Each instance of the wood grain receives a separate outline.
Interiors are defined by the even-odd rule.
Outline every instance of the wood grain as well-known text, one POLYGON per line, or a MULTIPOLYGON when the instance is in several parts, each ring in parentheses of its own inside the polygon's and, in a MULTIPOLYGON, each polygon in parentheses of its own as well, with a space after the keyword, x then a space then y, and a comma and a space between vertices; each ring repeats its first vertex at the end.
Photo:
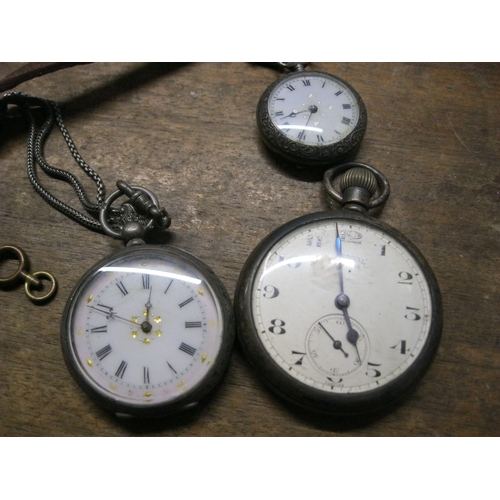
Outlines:
MULTIPOLYGON (((345 421, 315 417, 285 405, 265 388, 236 345, 224 382, 206 404, 191 413, 157 421, 119 421, 94 405, 80 390, 67 371, 60 351, 59 330, 63 307, 76 281, 94 262, 121 247, 121 243, 89 231, 55 211, 33 192, 25 171, 27 124, 19 117, 12 117, 0 124, 0 244, 20 245, 31 258, 32 270, 48 270, 59 278, 59 295, 47 305, 36 306, 25 297, 22 286, 0 291, 0 436, 500 436, 500 172, 500 64, 313 63, 310 68, 335 74, 351 83, 362 96, 368 111, 368 129, 357 158, 382 170, 391 183, 392 194, 379 219, 404 232, 421 250, 435 271, 444 301, 444 331, 438 354, 425 378, 400 406, 385 414, 345 421)), ((306 179, 270 154, 259 138, 255 122, 255 107, 264 89, 280 75, 272 66, 243 63, 177 64, 94 63, 62 70, 24 83, 14 89, 59 102, 69 131, 86 162, 100 173, 110 193, 118 179, 152 188, 173 218, 169 242, 192 253, 210 265, 233 294, 240 269, 253 248, 272 229, 300 215, 326 209, 328 205, 320 182, 306 179)), ((45 151, 51 164, 79 173, 61 137, 53 132, 45 151)), ((64 184, 41 175, 46 186, 64 201, 75 204, 73 192, 64 184)), ((16 71, 22 63, 1 63, 0 79, 16 71)))

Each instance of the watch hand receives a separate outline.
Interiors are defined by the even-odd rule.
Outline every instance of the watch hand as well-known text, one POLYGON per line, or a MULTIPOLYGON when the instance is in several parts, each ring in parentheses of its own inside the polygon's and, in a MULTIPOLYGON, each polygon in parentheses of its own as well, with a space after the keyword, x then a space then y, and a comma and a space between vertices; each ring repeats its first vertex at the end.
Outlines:
POLYGON ((303 128, 300 134, 302 135, 308 127, 309 122, 312 116, 312 114, 317 112, 317 107, 315 106, 310 106, 310 108, 306 111, 309 111, 309 115, 305 124, 302 126, 303 128))
POLYGON ((355 346, 358 358, 361 363, 361 359, 357 345, 357 342, 359 338, 359 333, 354 329, 353 329, 347 309, 350 303, 350 299, 344 292, 343 269, 343 263, 341 262, 342 252, 342 241, 340 237, 337 223, 336 226, 336 247, 337 255, 340 261, 339 266, 340 271, 339 273, 341 294, 337 296, 335 303, 336 307, 342 311, 348 328, 347 337, 348 342, 355 346))
POLYGON ((113 310, 114 309, 110 307, 108 311, 92 306, 87 306, 90 308, 102 313, 106 315, 106 319, 119 319, 136 325, 139 324, 133 321, 117 315, 113 310))
POLYGON ((152 330, 152 326, 149 321, 145 321, 139 325, 138 323, 123 317, 117 315, 113 310, 113 308, 108 308, 110 311, 106 311, 93 306, 87 306, 90 308, 102 313, 106 315, 106 319, 119 319, 123 321, 128 322, 136 326, 140 326, 143 331, 147 333, 152 330))
POLYGON ((290 117, 295 117, 299 114, 307 111, 309 110, 304 110, 300 111, 294 111, 288 115, 285 116, 280 118, 280 119, 284 119, 290 117))
POLYGON ((337 340, 335 340, 322 324, 321 322, 318 322, 319 325, 328 336, 333 342, 333 345, 334 349, 342 351, 345 357, 348 357, 348 353, 347 353, 342 349, 342 345, 341 341, 337 340))
POLYGON ((358 359, 361 363, 361 359, 357 345, 357 342, 359 338, 359 333, 352 326, 350 318, 347 309, 350 303, 349 297, 342 293, 335 298, 335 303, 336 307, 342 311, 348 330, 346 337, 348 342, 352 344, 355 348, 357 353, 358 359))
POLYGON ((361 363, 361 359, 357 345, 357 342, 359 338, 359 334, 356 330, 351 328, 347 333, 347 340, 355 347, 359 362, 361 363))
POLYGON ((336 223, 336 238, 335 242, 337 254, 337 256, 339 260, 339 264, 340 274, 339 272, 340 280, 340 286, 341 294, 344 295, 343 271, 342 254, 342 241, 340 237, 338 229, 338 225, 336 223))
POLYGON ((150 291, 147 303, 145 304, 146 310, 146 321, 149 321, 149 312, 152 306, 151 299, 152 287, 150 287, 150 291))
MULTIPOLYGON (((304 127, 307 127, 310 120, 313 114, 315 114, 318 110, 317 106, 315 105, 311 105, 308 109, 308 110, 310 113, 310 114, 304 127)), ((337 230, 338 232, 338 229, 337 230)))
POLYGON ((313 113, 310 113, 306 123, 305 124, 304 126, 303 124, 303 130, 305 130, 308 126, 308 124, 311 118, 312 114, 313 113))
POLYGON ((315 105, 311 105, 308 109, 299 111, 294 111, 288 115, 282 117, 279 119, 284 119, 290 117, 296 117, 298 114, 308 112, 310 113, 308 120, 306 124, 307 125, 311 117, 314 113, 318 112, 318 107, 315 105))

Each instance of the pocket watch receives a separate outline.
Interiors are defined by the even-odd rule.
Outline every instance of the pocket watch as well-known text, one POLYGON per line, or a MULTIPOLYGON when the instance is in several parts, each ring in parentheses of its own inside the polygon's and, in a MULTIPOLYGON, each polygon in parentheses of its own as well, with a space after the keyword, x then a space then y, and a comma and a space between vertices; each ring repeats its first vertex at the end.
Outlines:
POLYGON ((83 390, 104 407, 119 415, 148 416, 160 416, 194 406, 216 386, 227 367, 232 346, 233 328, 231 305, 224 287, 208 266, 190 254, 174 247, 142 244, 134 244, 100 261, 81 278, 68 299, 61 327, 61 342, 65 360, 70 371, 83 390))
POLYGON ((87 228, 124 241, 128 246, 99 261, 80 279, 68 299, 61 324, 61 340, 63 355, 70 372, 83 390, 106 409, 120 416, 159 417, 192 407, 209 394, 221 379, 229 363, 234 337, 234 316, 230 298, 224 286, 209 267, 191 254, 171 246, 145 244, 146 233, 167 229, 172 221, 150 189, 117 181, 118 189, 106 198, 104 185, 99 175, 83 160, 63 123, 57 103, 14 91, 0 99, 0 116, 6 113, 9 105, 17 105, 27 116, 30 123, 27 162, 28 176, 36 192, 53 207, 87 228), (72 173, 50 166, 43 153, 43 145, 55 121, 76 162, 97 185, 97 203, 90 202, 78 178, 72 173), (57 199, 42 186, 37 174, 37 165, 53 177, 70 183, 90 216, 57 199), (31 111, 32 107, 39 107, 46 112, 45 122, 39 128, 31 111), (113 205, 120 197, 126 197, 119 207, 113 205))
POLYGON ((256 247, 245 264, 238 282, 235 298, 237 336, 248 359, 271 389, 290 402, 312 411, 334 415, 348 415, 378 411, 393 404, 410 391, 427 370, 438 347, 442 329, 442 307, 438 284, 430 266, 416 246, 398 231, 366 214, 367 210, 382 205, 389 195, 389 184, 383 175, 372 167, 358 163, 348 163, 326 171, 324 179, 327 193, 344 207, 337 211, 309 214, 288 222, 271 233, 256 247))
POLYGON ((338 77, 322 72, 304 70, 304 63, 281 63, 293 71, 271 84, 260 98, 257 109, 257 124, 265 144, 272 150, 291 162, 305 166, 319 167, 336 164, 352 159, 360 145, 367 126, 367 112, 361 97, 350 84, 338 77))

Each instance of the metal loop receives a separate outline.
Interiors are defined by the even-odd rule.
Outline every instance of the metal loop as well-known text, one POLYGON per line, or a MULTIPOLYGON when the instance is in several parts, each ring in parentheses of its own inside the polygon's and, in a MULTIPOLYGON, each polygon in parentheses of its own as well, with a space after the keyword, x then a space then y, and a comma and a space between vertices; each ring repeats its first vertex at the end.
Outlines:
POLYGON ((57 289, 57 282, 54 276, 47 272, 43 271, 39 271, 32 274, 32 277, 41 279, 37 281, 41 284, 43 279, 50 281, 50 289, 45 293, 40 295, 36 295, 32 293, 31 289, 33 286, 33 282, 29 280, 26 280, 25 285, 25 292, 28 297, 35 302, 39 302, 47 300, 51 298, 56 293, 57 289))
POLYGON ((0 284, 6 285, 11 284, 18 280, 29 268, 29 259, 26 253, 21 249, 17 247, 9 245, 4 246, 0 247, 0 262, 5 254, 6 255, 14 256, 19 262, 18 268, 12 275, 5 278, 0 278, 0 284))
POLYGON ((21 248, 9 245, 0 247, 0 261, 2 256, 7 255, 14 256, 19 262, 18 268, 12 275, 5 278, 0 278, 0 285, 8 285, 12 284, 16 281, 21 280, 25 281, 25 291, 27 296, 32 300, 36 302, 41 302, 49 299, 54 296, 57 290, 57 281, 53 275, 44 271, 40 271, 30 274, 29 272, 29 260, 27 255, 21 248), (35 295, 32 290, 40 288, 43 284, 44 279, 50 281, 50 289, 45 293, 35 295))
POLYGON ((280 66, 290 70, 291 71, 303 71, 305 67, 310 63, 308 62, 278 62, 277 64, 280 66))
POLYGON ((386 202, 390 194, 390 186, 388 181, 384 175, 380 171, 375 168, 365 164, 357 162, 349 162, 334 167, 326 171, 324 175, 323 182, 326 190, 328 194, 333 200, 342 205, 344 200, 342 194, 335 189, 333 184, 335 179, 341 174, 350 169, 355 167, 364 168, 372 172, 375 176, 377 180, 378 189, 380 193, 376 198, 370 200, 368 204, 368 209, 372 209, 381 205, 386 202))
MULTIPOLYGON (((99 221, 104 233, 116 239, 124 239, 122 232, 114 229, 111 226, 108 222, 108 213, 114 201, 120 197, 126 195, 120 189, 114 192, 105 200, 103 208, 99 211, 99 221)), ((159 210, 161 209, 158 199, 151 191, 146 188, 137 186, 129 186, 134 190, 140 190, 149 196, 155 208, 159 210)), ((154 219, 151 218, 144 227, 146 231, 150 229, 154 226, 154 219)))

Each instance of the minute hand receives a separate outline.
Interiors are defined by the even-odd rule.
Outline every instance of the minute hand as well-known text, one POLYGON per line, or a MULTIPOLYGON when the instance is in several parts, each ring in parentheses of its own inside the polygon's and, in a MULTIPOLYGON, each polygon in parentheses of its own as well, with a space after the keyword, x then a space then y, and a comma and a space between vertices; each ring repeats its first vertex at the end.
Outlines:
POLYGON ((123 317, 119 316, 114 312, 112 308, 109 308, 109 311, 106 311, 93 306, 89 306, 89 308, 93 309, 106 315, 106 319, 119 319, 133 324, 136 326, 138 325, 137 322, 132 321, 123 317))
POLYGON ((357 346, 357 342, 359 338, 359 333, 354 329, 352 327, 351 321, 347 310, 350 303, 350 299, 344 292, 343 268, 342 257, 342 241, 339 234, 338 225, 336 225, 336 250, 339 261, 339 271, 340 287, 341 293, 336 297, 335 302, 336 307, 342 311, 345 320, 348 328, 348 331, 346 337, 348 342, 352 344, 355 348, 360 362, 361 360, 357 346))
POLYGON ((339 268, 340 286, 341 294, 344 295, 344 288, 343 273, 342 252, 342 241, 340 237, 338 229, 338 225, 336 225, 336 241, 335 241, 337 257, 339 261, 339 268))

